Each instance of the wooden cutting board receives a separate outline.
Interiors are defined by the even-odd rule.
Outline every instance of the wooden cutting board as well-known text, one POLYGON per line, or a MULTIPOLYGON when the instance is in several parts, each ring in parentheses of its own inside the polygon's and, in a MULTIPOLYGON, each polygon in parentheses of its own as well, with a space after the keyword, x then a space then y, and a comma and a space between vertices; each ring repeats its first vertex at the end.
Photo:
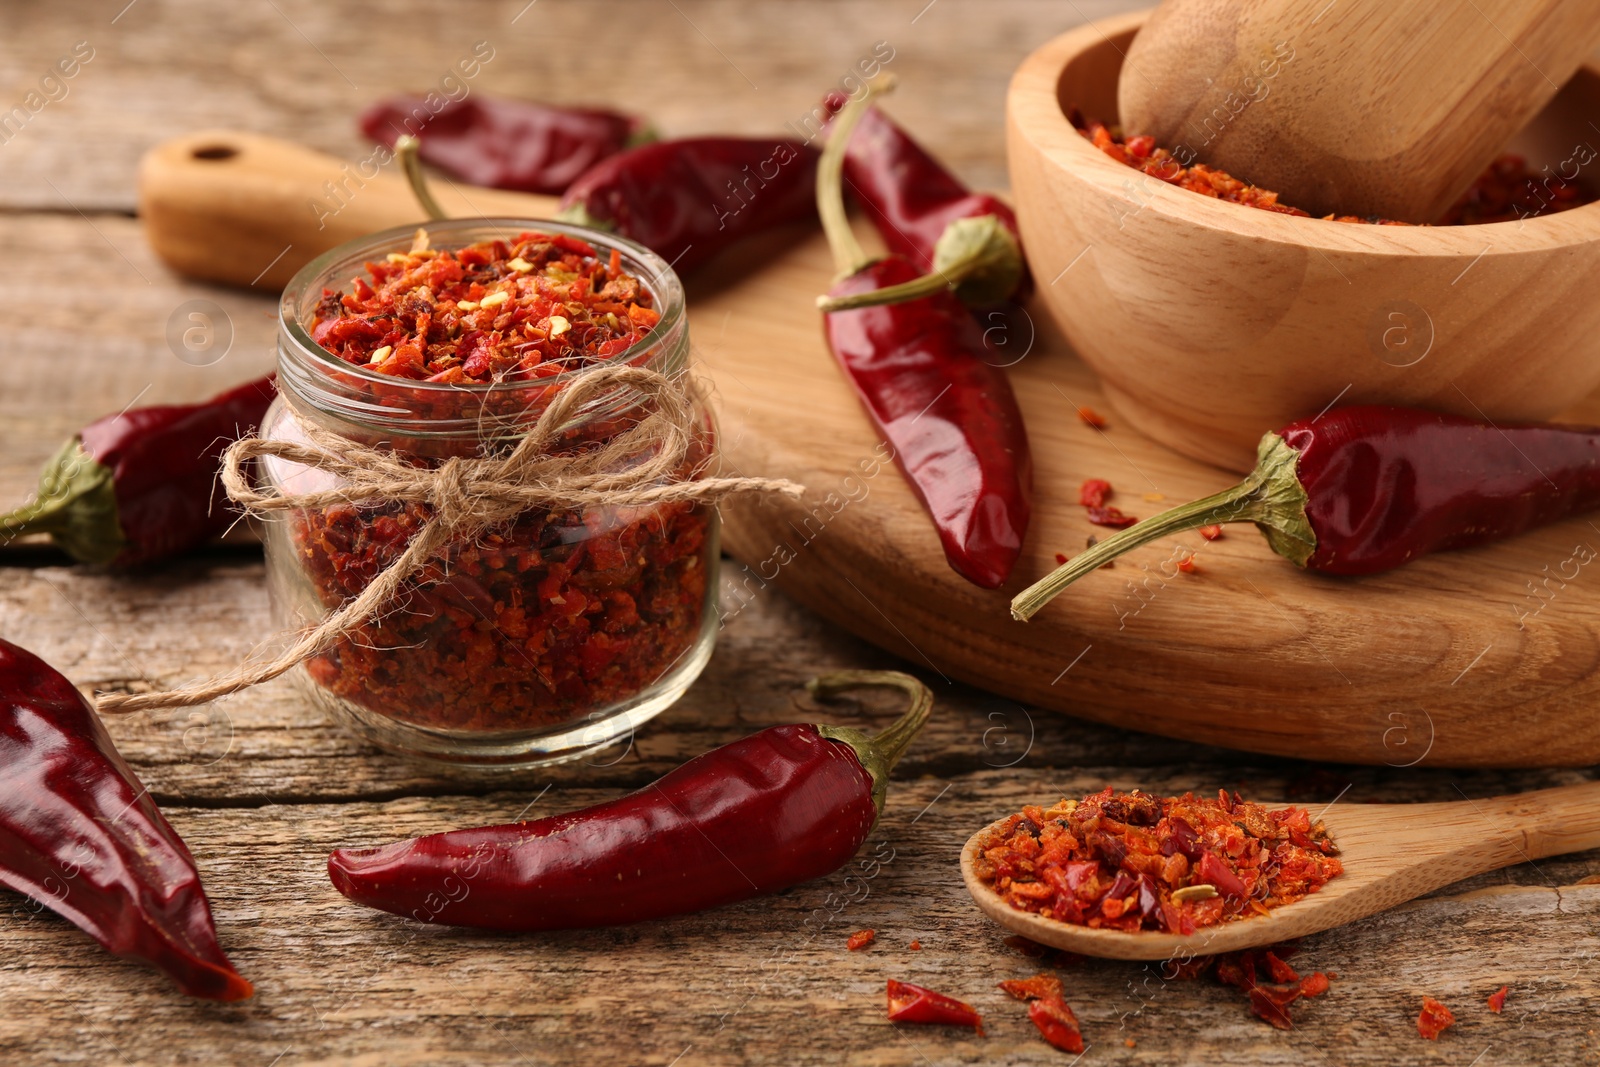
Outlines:
MULTIPOLYGON (((1589 765, 1600 761, 1600 570, 1600 517, 1575 519, 1501 545, 1427 558, 1391 575, 1345 581, 1304 574, 1272 554, 1252 527, 1234 526, 1216 543, 1191 534, 1145 548, 1082 580, 1027 624, 1010 619, 1009 597, 1099 534, 1077 502, 1078 485, 1091 476, 1112 482, 1117 506, 1137 517, 1232 484, 1235 476, 1178 457, 1127 428, 1038 306, 1009 325, 990 321, 997 358, 1008 363, 1030 431, 1037 476, 1034 523, 1016 575, 1005 590, 980 591, 948 569, 928 521, 891 465, 823 344, 813 297, 828 286, 832 268, 821 235, 797 230, 738 248, 696 276, 690 288, 691 337, 699 364, 714 385, 728 469, 794 479, 809 486, 805 504, 750 498, 724 506, 726 547, 737 558, 724 610, 733 615, 775 587, 867 640, 903 656, 927 678, 975 684, 1025 705, 1201 742, 1317 760, 1373 764, 1483 766, 1589 765), (1177 573, 1173 554, 1181 545, 1197 553, 1197 573, 1177 573), (1080 405, 1097 409, 1110 421, 1102 433, 1077 418, 1080 405)), ((335 216, 319 215, 307 205, 339 171, 338 161, 263 138, 213 132, 156 149, 142 172, 142 211, 158 251, 186 273, 246 284, 276 254, 257 285, 276 286, 309 257, 352 235, 417 219, 405 193, 386 174, 361 186, 335 216), (222 161, 194 158, 201 142, 240 149, 222 161)), ((547 213, 550 200, 477 190, 444 190, 447 209, 547 213)), ((1570 417, 1600 423, 1599 395, 1584 402, 1570 417)))

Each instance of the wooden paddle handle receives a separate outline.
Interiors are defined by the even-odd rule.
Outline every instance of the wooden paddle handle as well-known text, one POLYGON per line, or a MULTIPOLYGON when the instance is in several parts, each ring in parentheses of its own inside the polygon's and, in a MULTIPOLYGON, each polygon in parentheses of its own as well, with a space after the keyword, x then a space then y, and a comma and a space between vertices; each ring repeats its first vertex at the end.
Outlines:
MULTIPOLYGON (((152 248, 174 270, 194 278, 277 291, 308 261, 332 247, 381 229, 426 221, 390 153, 378 146, 360 161, 345 161, 277 139, 236 131, 210 130, 164 142, 146 153, 139 168, 139 210, 152 248)), ((435 178, 434 193, 448 215, 547 218, 556 212, 556 198, 470 187, 435 178)))
MULTIPOLYGON (((1318 214, 1374 215, 1411 222, 1433 222, 1576 71, 1600 39, 1600 0, 1483 0, 1447 4, 1385 0, 1165 0, 1145 24, 1128 50, 1119 83, 1119 116, 1128 134, 1149 134, 1185 161, 1184 154, 1282 194, 1283 201, 1318 214)), ((1573 137, 1581 140, 1592 131, 1574 128, 1573 137)))

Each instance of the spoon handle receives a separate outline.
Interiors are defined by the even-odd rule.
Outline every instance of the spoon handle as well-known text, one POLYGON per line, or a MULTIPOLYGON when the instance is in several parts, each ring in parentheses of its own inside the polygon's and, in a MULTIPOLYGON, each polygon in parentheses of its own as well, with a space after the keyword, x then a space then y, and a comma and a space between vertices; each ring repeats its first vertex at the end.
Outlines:
POLYGON ((1521 862, 1600 847, 1600 780, 1580 784, 1477 800, 1468 800, 1449 805, 1463 811, 1465 821, 1457 823, 1460 830, 1478 835, 1507 863, 1521 862))

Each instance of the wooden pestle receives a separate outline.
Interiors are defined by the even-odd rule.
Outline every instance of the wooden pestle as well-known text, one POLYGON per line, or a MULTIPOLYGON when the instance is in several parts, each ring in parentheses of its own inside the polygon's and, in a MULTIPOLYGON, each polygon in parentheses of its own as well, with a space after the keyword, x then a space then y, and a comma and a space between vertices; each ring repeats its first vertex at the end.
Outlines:
POLYGON ((1316 214, 1373 215, 1415 223, 1435 220, 1576 71, 1582 59, 1600 43, 1600 0, 1164 0, 1140 31, 1127 52, 1119 83, 1119 119, 1128 135, 1150 134, 1184 163, 1202 162, 1281 194, 1281 200, 1316 214))

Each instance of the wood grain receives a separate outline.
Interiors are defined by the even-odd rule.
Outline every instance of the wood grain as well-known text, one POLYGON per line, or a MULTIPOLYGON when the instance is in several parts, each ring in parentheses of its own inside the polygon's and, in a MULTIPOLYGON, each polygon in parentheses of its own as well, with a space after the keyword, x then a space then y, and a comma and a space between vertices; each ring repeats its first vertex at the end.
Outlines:
MULTIPOLYGON (((1313 804, 1451 800, 1588 781, 1590 771, 1319 766, 1256 757, 1134 731, 1144 706, 1132 696, 1119 726, 1074 720, 940 678, 921 658, 900 663, 767 587, 753 590, 731 563, 724 595, 732 615, 702 681, 625 750, 528 778, 447 779, 368 749, 273 685, 242 695, 198 720, 117 718, 109 729, 197 853, 226 947, 262 990, 256 1001, 230 1009, 185 1002, 149 972, 110 958, 67 924, 0 893, 0 1062, 24 1064, 556 1064, 585 1060, 664 1064, 1063 1062, 991 983, 1038 969, 1010 954, 958 885, 954 855, 971 831, 1021 803, 1113 784, 1166 791, 1226 787, 1313 804), (900 767, 880 835, 897 859, 814 938, 804 919, 845 889, 841 876, 760 901, 656 927, 528 940, 421 930, 341 904, 321 870, 330 847, 515 816, 548 785, 534 813, 570 809, 642 784, 696 753, 772 723, 822 717, 868 727, 883 722, 889 704, 797 705, 800 682, 822 668, 909 666, 937 689, 939 714, 900 767), (881 981, 892 975, 970 997, 986 1013, 991 1038, 885 1024, 881 981), (862 955, 842 951, 843 937, 863 924, 879 928, 879 944, 862 955)), ((181 281, 160 267, 131 219, 135 161, 160 139, 223 124, 290 138, 355 161, 365 154, 349 118, 371 93, 426 86, 495 19, 510 21, 524 0, 370 8, 289 0, 223 13, 196 0, 140 0, 131 7, 68 0, 9 9, 0 48, 7 106, 74 41, 91 36, 102 52, 0 155, 0 358, 0 495, 20 500, 46 455, 81 423, 131 401, 196 399, 272 366, 272 300, 181 281), (234 324, 234 347, 210 367, 182 363, 164 337, 173 310, 196 297, 217 302, 234 324), (295 29, 298 25, 362 86, 352 91, 295 29)), ((1114 1064, 1368 1065, 1597 1063, 1591 1020, 1600 1000, 1600 898, 1580 882, 1600 869, 1598 853, 1512 867, 1306 943, 1304 962, 1345 976, 1287 1035, 1265 1028, 1230 992, 1202 983, 1165 983, 1153 967, 1095 962, 1067 972, 1069 994, 1096 1045, 1086 1062, 1114 1064), (1463 1020, 1436 1046, 1417 1039, 1412 1021, 1423 993, 1444 998, 1463 1020), (1505 1017, 1487 1015, 1481 998, 1504 982, 1514 987, 1505 1017)), ((1000 103, 1008 74, 1029 48, 1080 19, 1134 6, 1119 2, 793 0, 759 7, 727 0, 616 4, 539 0, 483 75, 500 91, 648 106, 666 132, 765 131, 803 111, 874 39, 892 38, 904 87, 891 106, 929 144, 981 185, 1002 184, 1000 103), (598 65, 596 49, 556 47, 563 33, 587 32, 591 42, 625 22, 630 62, 598 65), (751 92, 689 19, 762 86, 751 92)), ((269 625, 257 551, 219 548, 170 567, 126 577, 70 567, 46 548, 15 545, 0 550, 0 633, 43 651, 79 683, 167 684, 239 657, 269 625)), ((701 348, 718 345, 716 321, 695 325, 701 348)))

